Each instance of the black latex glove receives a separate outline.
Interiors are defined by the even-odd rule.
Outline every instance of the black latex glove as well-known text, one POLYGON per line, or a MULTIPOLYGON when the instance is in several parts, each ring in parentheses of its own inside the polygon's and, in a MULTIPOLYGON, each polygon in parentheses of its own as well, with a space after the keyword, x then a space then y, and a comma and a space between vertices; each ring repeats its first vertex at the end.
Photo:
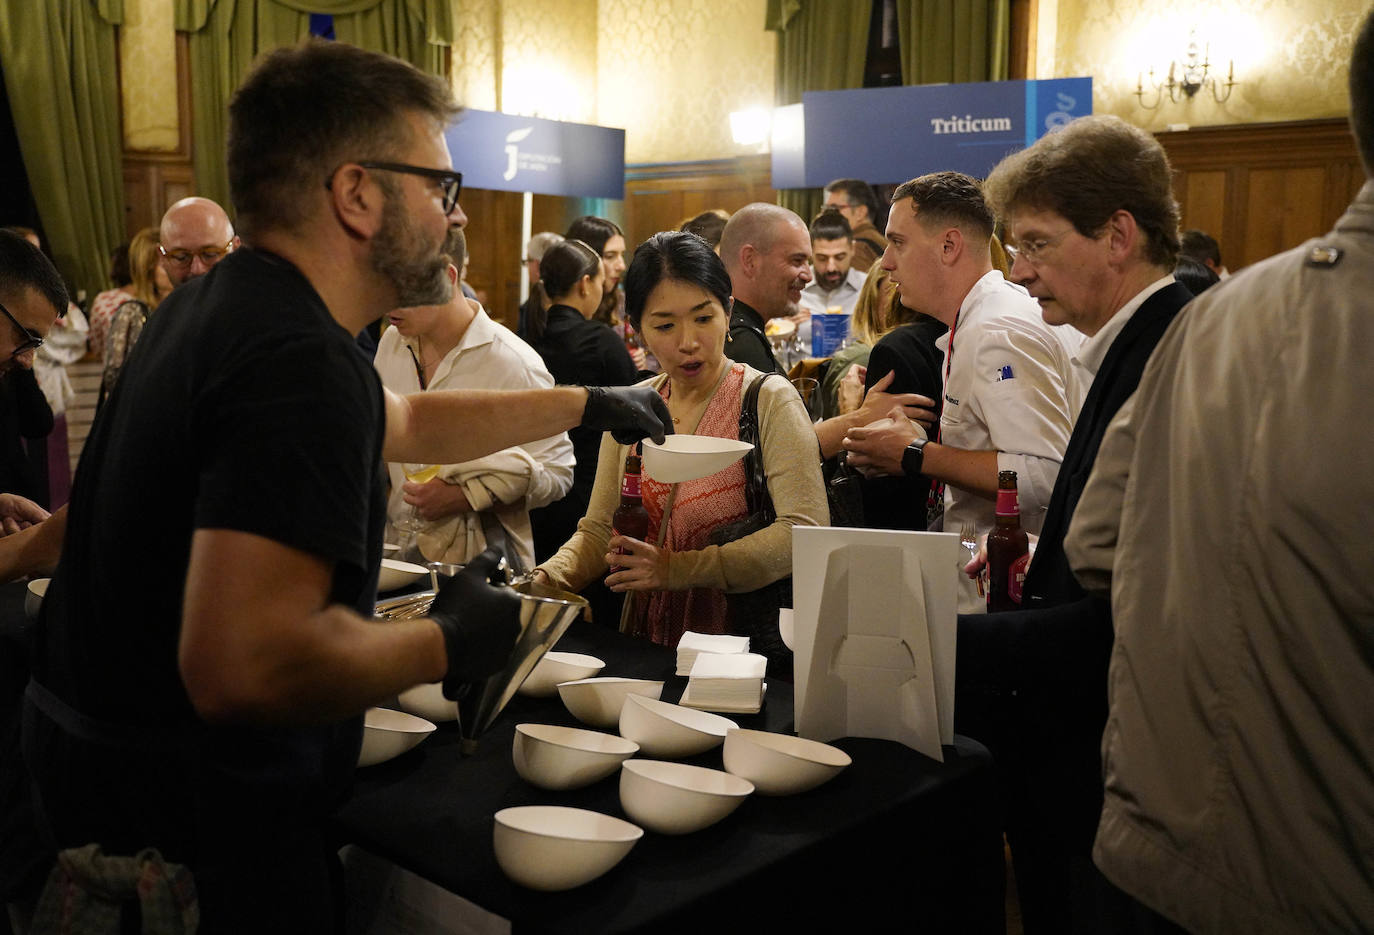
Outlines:
POLYGON ((646 386, 629 386, 607 387, 587 387, 588 397, 582 418, 581 425, 600 431, 610 431, 617 442, 628 446, 648 436, 661 445, 666 434, 673 434, 672 418, 665 403, 656 390, 646 386))
POLYGON ((520 598, 510 587, 491 585, 488 580, 499 564, 500 556, 493 548, 468 561, 464 569, 439 588, 428 616, 439 625, 443 633, 448 657, 448 669, 442 683, 442 691, 447 699, 456 700, 465 692, 466 686, 500 670, 507 661, 520 633, 520 598))

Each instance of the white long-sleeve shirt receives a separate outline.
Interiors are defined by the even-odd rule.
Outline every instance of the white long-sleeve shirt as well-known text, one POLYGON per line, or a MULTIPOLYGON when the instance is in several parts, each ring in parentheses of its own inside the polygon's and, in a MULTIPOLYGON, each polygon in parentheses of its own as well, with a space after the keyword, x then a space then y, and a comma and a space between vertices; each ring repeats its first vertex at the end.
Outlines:
MULTIPOLYGON (((520 389, 553 387, 553 380, 539 355, 515 334, 494 322, 480 307, 458 345, 441 360, 427 390, 473 389, 520 389)), ((484 462, 503 475, 499 489, 506 497, 523 487, 525 512, 548 504, 563 497, 571 487, 574 462, 573 448, 565 432, 551 437, 506 450, 476 461, 442 466, 439 476, 449 481, 464 483, 479 474, 484 462), (508 468, 519 466, 515 477, 508 468)), ((386 387, 403 395, 422 391, 407 340, 393 328, 388 328, 381 338, 373 363, 386 387)), ((403 503, 401 487, 406 481, 400 464, 389 464, 392 491, 387 515, 396 517, 403 503)), ((511 529, 502 515, 503 526, 522 540, 528 536, 528 520, 520 530, 511 529)))

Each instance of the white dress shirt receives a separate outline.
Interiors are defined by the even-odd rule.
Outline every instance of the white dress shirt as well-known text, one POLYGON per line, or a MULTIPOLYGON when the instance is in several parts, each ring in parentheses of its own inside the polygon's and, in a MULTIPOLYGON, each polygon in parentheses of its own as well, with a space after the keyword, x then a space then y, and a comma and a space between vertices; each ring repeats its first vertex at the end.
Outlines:
MULTIPOLYGON (((564 496, 571 487, 574 462, 573 448, 565 432, 561 434, 505 450, 475 461, 441 467, 440 477, 468 488, 469 480, 485 473, 499 475, 498 482, 486 485, 488 490, 499 493, 504 506, 518 505, 519 517, 493 503, 506 531, 515 537, 529 568, 533 566, 532 543, 529 539, 528 509, 542 507, 564 496), (510 500, 515 494, 523 494, 523 504, 510 500)), ((553 380, 539 355, 513 332, 494 323, 480 306, 458 345, 441 360, 427 390, 474 389, 524 389, 553 387, 553 380)), ((373 363, 386 387, 403 395, 422 391, 409 343, 394 327, 384 331, 373 363)), ((405 508, 401 487, 406 481, 400 464, 388 464, 392 490, 387 514, 394 518, 405 508)))

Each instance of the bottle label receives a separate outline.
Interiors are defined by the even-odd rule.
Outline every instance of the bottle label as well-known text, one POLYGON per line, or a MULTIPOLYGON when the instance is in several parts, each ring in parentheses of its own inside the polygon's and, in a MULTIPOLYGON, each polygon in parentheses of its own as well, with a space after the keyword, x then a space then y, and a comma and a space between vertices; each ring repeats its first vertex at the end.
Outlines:
POLYGON ((1025 553, 1014 560, 1008 568, 1007 593, 1009 598, 1019 606, 1022 602, 1023 587, 1030 559, 1030 553, 1025 553))
POLYGON ((632 497, 638 500, 641 496, 641 475, 627 472, 623 476, 621 497, 632 497))
POLYGON ((1018 490, 1014 489, 998 489, 997 494, 995 513, 999 516, 1019 516, 1018 490))

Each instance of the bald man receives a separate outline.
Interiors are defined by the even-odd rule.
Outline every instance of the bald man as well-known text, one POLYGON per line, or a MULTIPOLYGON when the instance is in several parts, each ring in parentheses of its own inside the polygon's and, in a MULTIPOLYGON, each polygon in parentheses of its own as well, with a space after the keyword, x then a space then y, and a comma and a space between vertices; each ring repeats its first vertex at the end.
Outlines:
POLYGON ((766 320, 797 315, 803 288, 813 279, 810 265, 811 243, 807 225, 794 212, 773 204, 753 203, 739 210, 728 221, 722 234, 719 253, 731 278, 733 299, 726 353, 732 360, 748 364, 761 372, 783 372, 773 354, 764 330, 766 320))
POLYGON ((166 212, 161 221, 159 250, 163 267, 175 286, 203 275, 221 259, 238 247, 240 242, 224 209, 214 201, 193 195, 177 201, 166 212))

